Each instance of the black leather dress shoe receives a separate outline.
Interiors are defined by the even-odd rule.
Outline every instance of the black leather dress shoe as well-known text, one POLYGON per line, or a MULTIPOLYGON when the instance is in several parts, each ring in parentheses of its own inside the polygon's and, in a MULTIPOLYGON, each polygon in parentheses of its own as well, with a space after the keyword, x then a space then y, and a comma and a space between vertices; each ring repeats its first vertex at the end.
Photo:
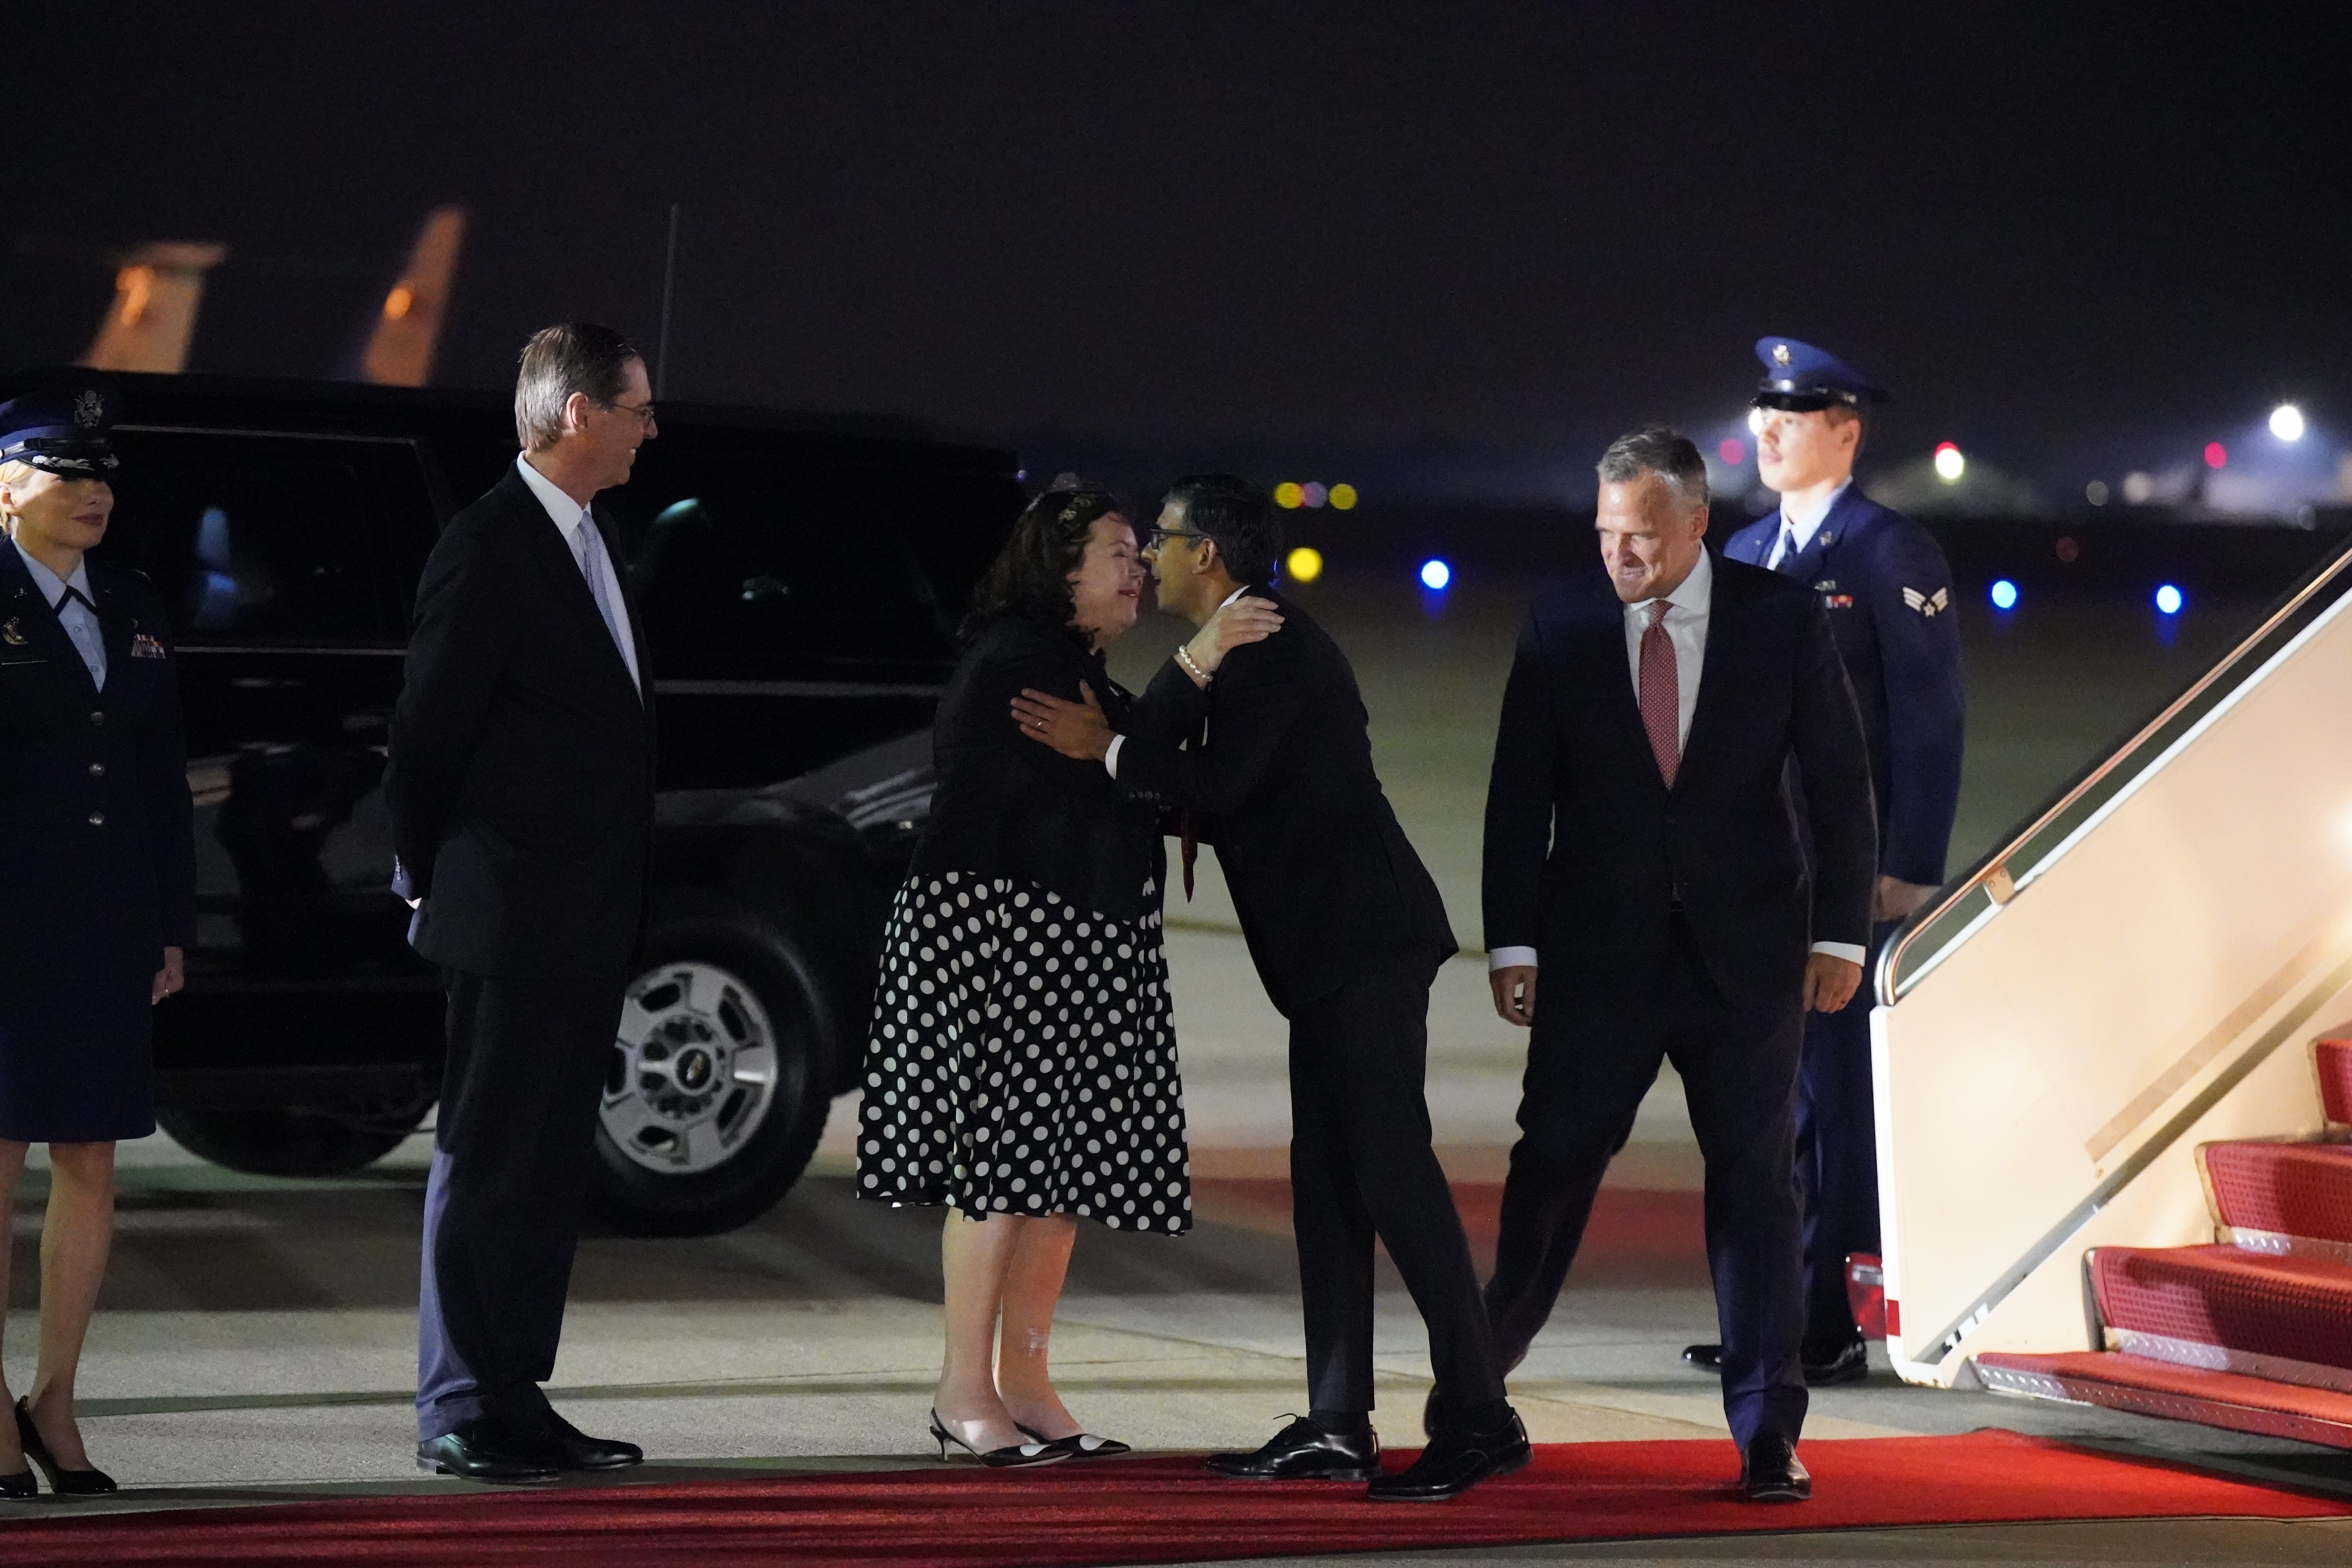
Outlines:
POLYGON ((1254 1479, 1321 1479, 1360 1481, 1370 1479, 1378 1471, 1379 1442, 1369 1426, 1360 1434, 1334 1435, 1304 1417, 1296 1417, 1256 1452, 1213 1454, 1206 1458, 1206 1468, 1223 1476, 1254 1479))
POLYGON ((559 1468, 565 1470, 592 1471, 625 1468, 643 1463, 644 1455, 641 1447, 618 1440, 596 1438, 584 1434, 559 1415, 550 1410, 546 1435, 557 1453, 559 1468))
POLYGON ((1759 1437, 1749 1444, 1743 1455, 1741 1489, 1749 1501, 1760 1502, 1791 1502, 1810 1500, 1812 1491, 1810 1475, 1790 1443, 1780 1437, 1759 1437))
POLYGON ((555 1479, 562 1461, 551 1438, 484 1418, 447 1434, 418 1443, 417 1460, 419 1469, 478 1481, 509 1484, 545 1482, 555 1479))
POLYGON ((1369 1500, 1385 1501, 1438 1501, 1456 1497, 1482 1480, 1516 1471, 1529 1462, 1533 1452, 1520 1419, 1511 1411, 1506 1423, 1485 1431, 1471 1431, 1456 1426, 1442 1426, 1412 1464, 1402 1472, 1374 1478, 1368 1489, 1369 1500))
POLYGON ((1865 1381, 1871 1373, 1866 1342, 1856 1339, 1824 1355, 1810 1345, 1803 1352, 1801 1363, 1805 1383, 1814 1387, 1844 1385, 1865 1381))
POLYGON ((1685 1346, 1680 1357, 1685 1363, 1699 1370, 1720 1374, 1721 1370, 1721 1357, 1722 1346, 1718 1343, 1698 1343, 1685 1346))

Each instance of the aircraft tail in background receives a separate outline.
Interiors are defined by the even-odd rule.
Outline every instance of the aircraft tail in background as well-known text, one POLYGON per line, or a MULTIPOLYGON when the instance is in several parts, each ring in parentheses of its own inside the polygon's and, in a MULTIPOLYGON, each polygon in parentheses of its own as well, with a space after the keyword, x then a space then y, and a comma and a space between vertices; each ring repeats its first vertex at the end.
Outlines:
POLYGON ((119 257, 115 298, 80 364, 92 369, 178 374, 184 368, 208 271, 226 258, 227 247, 217 243, 162 242, 145 245, 119 257))
POLYGON ((466 209, 446 205, 428 214, 402 275, 386 294, 370 334, 358 358, 358 379, 375 385, 423 386, 430 379, 467 224, 466 209))

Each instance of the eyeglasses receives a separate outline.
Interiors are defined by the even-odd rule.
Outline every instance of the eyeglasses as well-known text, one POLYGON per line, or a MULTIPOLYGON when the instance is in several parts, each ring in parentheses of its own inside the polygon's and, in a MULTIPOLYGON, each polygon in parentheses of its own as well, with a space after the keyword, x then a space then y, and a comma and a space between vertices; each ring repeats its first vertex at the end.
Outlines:
POLYGON ((633 405, 616 401, 607 405, 610 410, 630 414, 638 419, 642 426, 650 429, 656 424, 656 405, 650 400, 644 404, 633 405))
POLYGON ((1146 548, 1157 550, 1171 539, 1184 539, 1198 540, 1209 538, 1205 534, 1190 531, 1165 529, 1155 527, 1148 532, 1146 548))

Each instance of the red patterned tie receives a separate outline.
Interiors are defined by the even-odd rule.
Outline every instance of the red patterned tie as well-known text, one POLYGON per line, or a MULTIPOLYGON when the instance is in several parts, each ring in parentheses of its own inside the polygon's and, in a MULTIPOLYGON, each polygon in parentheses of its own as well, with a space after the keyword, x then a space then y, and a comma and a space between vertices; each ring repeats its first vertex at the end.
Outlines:
POLYGON ((1650 622, 1640 641, 1638 688, 1641 715, 1664 783, 1670 790, 1675 784, 1679 763, 1679 681, 1675 647, 1663 624, 1670 602, 1662 598, 1650 603, 1650 622))

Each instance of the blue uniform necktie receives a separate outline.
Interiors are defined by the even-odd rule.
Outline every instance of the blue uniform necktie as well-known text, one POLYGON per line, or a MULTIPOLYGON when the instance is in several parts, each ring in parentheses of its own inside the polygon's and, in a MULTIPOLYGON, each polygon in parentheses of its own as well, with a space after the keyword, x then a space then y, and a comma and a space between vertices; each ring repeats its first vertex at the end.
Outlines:
POLYGON ((1793 575, 1792 568, 1799 548, 1794 539, 1792 527, 1784 518, 1772 569, 1793 575))

